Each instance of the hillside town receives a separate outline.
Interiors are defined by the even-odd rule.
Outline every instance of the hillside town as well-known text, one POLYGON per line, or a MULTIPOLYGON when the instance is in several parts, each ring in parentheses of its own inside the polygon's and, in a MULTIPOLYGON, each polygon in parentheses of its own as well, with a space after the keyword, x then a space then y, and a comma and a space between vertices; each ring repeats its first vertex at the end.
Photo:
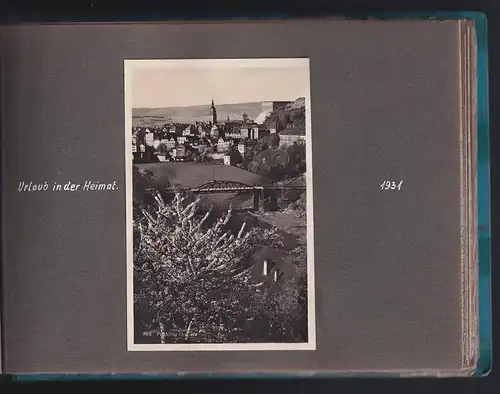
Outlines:
POLYGON ((217 162, 233 166, 245 166, 249 156, 261 140, 272 138, 281 147, 291 146, 298 142, 305 142, 305 122, 299 125, 280 119, 279 113, 286 114, 290 111, 300 111, 304 116, 305 104, 304 98, 299 98, 294 101, 262 102, 262 112, 254 119, 250 119, 247 113, 243 113, 239 119, 218 119, 216 106, 213 100, 206 121, 197 121, 190 123, 163 122, 146 126, 134 126, 132 132, 132 148, 134 164, 176 161, 185 162, 217 162))
POLYGON ((220 119, 214 99, 206 110, 206 119, 197 118, 190 123, 161 119, 144 122, 154 117, 146 115, 133 126, 133 194, 135 233, 135 316, 134 341, 139 344, 268 342, 299 343, 308 341, 308 328, 306 186, 306 126, 305 99, 300 97, 293 101, 266 101, 252 109, 253 119, 245 111, 241 115, 220 119), (159 305, 165 305, 167 326, 156 324, 148 305, 159 305), (223 269, 204 265, 209 254, 218 253, 223 269), (177 295, 171 301, 165 300, 165 287, 177 295), (155 246, 155 240, 170 238, 168 245, 155 246), (177 279, 164 281, 164 268, 177 279), (197 281, 197 269, 202 270, 203 281, 197 281), (205 289, 218 288, 216 297, 205 289), (194 246, 187 248, 177 247, 185 242, 194 246), (186 267, 191 260, 200 266, 186 267), (187 311, 187 304, 195 305, 187 311), (143 261, 154 261, 151 265, 143 261))

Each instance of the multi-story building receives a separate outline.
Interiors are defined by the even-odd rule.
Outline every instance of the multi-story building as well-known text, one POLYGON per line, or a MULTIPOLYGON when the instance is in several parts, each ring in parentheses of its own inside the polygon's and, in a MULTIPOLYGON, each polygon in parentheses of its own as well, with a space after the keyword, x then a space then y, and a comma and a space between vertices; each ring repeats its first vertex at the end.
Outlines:
POLYGON ((279 145, 282 146, 290 146, 294 144, 296 142, 301 141, 305 142, 306 138, 305 134, 305 130, 300 129, 293 127, 288 127, 279 133, 280 140, 279 145))
POLYGON ((250 125, 252 126, 247 126, 240 129, 241 138, 244 139, 256 140, 260 138, 259 133, 261 129, 262 128, 257 125, 250 125))

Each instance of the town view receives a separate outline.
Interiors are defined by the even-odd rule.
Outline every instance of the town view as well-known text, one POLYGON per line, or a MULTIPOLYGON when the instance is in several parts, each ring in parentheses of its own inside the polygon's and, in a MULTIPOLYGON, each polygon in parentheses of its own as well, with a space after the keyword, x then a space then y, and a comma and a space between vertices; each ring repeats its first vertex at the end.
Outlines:
POLYGON ((265 101, 246 103, 218 103, 214 100, 199 106, 153 109, 137 108, 132 111, 133 192, 134 264, 134 344, 198 344, 308 343, 307 231, 306 208, 306 97, 291 97, 289 101, 265 101))

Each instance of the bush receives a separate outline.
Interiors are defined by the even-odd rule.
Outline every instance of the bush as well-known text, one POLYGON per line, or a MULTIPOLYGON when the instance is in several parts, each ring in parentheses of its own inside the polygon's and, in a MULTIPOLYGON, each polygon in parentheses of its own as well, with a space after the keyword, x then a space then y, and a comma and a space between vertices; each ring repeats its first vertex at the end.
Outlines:
POLYGON ((287 147, 279 147, 273 146, 253 155, 252 160, 248 163, 247 167, 249 171, 259 174, 274 182, 280 181, 289 178, 293 178, 305 172, 306 168, 306 152, 304 143, 298 142, 291 146, 287 147))
POLYGON ((289 126, 290 126, 306 130, 305 129, 306 126, 305 121, 305 107, 288 107, 290 108, 285 108, 274 111, 269 114, 264 121, 263 124, 271 128, 277 127, 279 132, 289 126))

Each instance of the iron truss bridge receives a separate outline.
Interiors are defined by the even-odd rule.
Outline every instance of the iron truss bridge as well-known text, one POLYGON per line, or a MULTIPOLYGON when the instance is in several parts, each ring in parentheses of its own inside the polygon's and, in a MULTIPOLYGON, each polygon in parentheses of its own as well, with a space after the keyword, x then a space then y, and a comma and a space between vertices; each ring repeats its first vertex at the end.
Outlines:
POLYGON ((248 185, 240 182, 234 181, 213 181, 202 185, 196 188, 190 189, 194 193, 225 193, 246 192, 255 191, 264 189, 264 186, 248 185))
MULTIPOLYGON (((306 190, 306 184, 294 184, 293 182, 289 182, 279 185, 274 184, 270 185, 250 185, 236 181, 217 181, 212 181, 195 188, 189 188, 175 187, 162 189, 163 192, 188 191, 198 194, 230 193, 253 192, 258 192, 266 190, 306 190)), ((146 189, 146 192, 156 192, 156 189, 146 189)))

